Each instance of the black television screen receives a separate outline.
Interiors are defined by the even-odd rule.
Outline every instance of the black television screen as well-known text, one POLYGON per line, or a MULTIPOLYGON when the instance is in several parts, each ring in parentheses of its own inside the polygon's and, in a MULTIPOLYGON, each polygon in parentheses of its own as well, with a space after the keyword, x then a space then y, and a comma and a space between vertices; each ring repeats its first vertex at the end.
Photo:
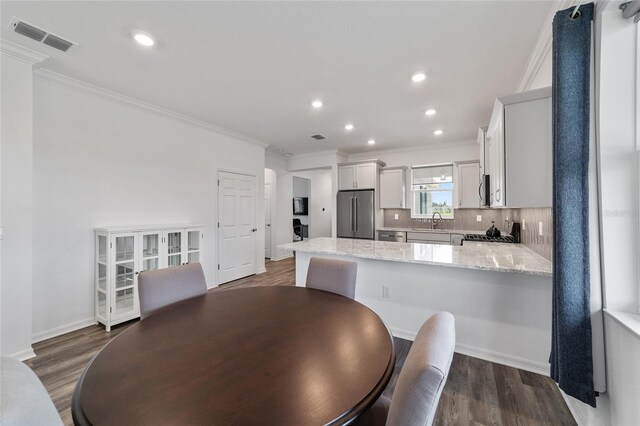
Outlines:
POLYGON ((296 215, 308 215, 308 198, 306 197, 294 197, 293 200, 293 214, 296 215))

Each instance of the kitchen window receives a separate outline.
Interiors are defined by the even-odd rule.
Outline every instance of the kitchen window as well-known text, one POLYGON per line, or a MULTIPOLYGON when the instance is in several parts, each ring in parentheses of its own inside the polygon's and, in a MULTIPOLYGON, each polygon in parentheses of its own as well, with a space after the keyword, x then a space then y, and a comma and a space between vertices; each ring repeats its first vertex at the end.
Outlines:
POLYGON ((422 166, 416 166, 411 168, 411 195, 412 199, 411 218, 432 218, 434 214, 438 213, 444 218, 452 219, 454 217, 453 202, 453 164, 444 164, 446 165, 422 166))

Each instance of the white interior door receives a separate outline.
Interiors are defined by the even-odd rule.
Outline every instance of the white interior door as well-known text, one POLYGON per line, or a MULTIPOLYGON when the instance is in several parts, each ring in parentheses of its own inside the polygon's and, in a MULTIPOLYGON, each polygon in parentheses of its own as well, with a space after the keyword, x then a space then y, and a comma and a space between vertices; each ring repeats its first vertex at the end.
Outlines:
POLYGON ((219 186, 218 190, 219 204, 219 234, 218 238, 219 280, 220 284, 241 278, 256 273, 256 177, 228 172, 219 172, 219 186))
POLYGON ((265 258, 271 258, 271 186, 269 182, 265 184, 264 198, 265 220, 265 258))

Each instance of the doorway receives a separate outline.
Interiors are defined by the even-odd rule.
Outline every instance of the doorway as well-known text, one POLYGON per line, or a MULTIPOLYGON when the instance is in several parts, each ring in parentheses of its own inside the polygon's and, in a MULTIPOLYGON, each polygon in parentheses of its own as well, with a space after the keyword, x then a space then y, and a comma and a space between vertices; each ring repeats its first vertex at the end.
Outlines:
POLYGON ((271 183, 265 183, 264 198, 265 224, 265 258, 270 259, 272 255, 271 254, 272 229, 271 224, 271 183))
POLYGON ((293 241, 300 241, 309 238, 309 228, 311 227, 309 211, 309 201, 311 197, 311 180, 309 179, 297 176, 293 176, 292 189, 293 201, 292 199, 293 213, 293 241))

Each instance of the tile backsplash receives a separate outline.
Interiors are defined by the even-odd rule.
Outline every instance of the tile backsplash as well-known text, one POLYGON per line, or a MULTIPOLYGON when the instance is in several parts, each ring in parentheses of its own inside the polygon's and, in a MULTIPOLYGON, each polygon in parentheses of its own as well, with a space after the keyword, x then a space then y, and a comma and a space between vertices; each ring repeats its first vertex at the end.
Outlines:
MULTIPOLYGON (((545 258, 551 261, 552 253, 552 208, 544 208, 510 209, 456 209, 454 213, 454 219, 444 219, 439 224, 439 228, 448 229, 473 230, 480 232, 486 231, 491 225, 493 221, 498 229, 504 233, 508 233, 506 220, 521 223, 521 242, 545 258), (539 235, 539 223, 542 223, 542 236, 539 235), (477 216, 481 216, 481 221, 477 222, 477 216)), ((431 228, 431 219, 411 219, 410 209, 384 209, 384 227, 413 228, 431 228), (397 213, 399 219, 394 219, 397 213)))

